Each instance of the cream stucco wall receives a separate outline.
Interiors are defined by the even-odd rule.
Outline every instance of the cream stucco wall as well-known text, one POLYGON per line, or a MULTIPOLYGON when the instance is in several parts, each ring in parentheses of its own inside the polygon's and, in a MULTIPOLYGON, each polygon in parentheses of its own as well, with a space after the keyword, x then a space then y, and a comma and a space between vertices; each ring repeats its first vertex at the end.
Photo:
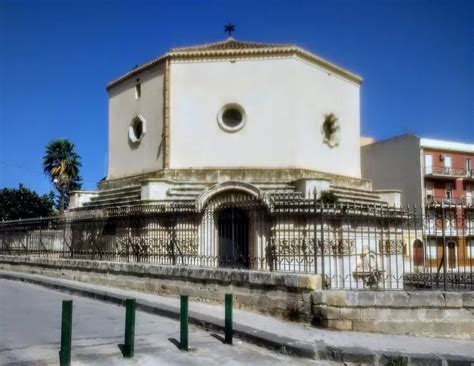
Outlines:
POLYGON ((231 61, 227 60, 199 61, 171 61, 170 110, 170 168, 303 168, 360 178, 360 148, 359 144, 360 128, 359 85, 295 57, 231 61), (247 114, 247 125, 236 133, 225 132, 219 127, 216 117, 220 108, 227 103, 237 103, 243 106, 247 114), (341 127, 339 146, 331 148, 324 143, 321 131, 324 115, 332 112, 337 116, 341 127))
POLYGON ((163 165, 162 150, 163 108, 164 66, 160 64, 116 86, 109 90, 109 132, 108 179, 118 178, 160 169, 163 165), (141 115, 146 121, 146 133, 142 141, 138 144, 133 144, 129 141, 128 130, 131 122, 137 115, 141 115), (140 78, 141 90, 141 97, 136 100, 135 93, 136 78, 140 78))
POLYGON ((362 172, 363 178, 373 180, 373 186, 375 190, 396 189, 401 191, 401 203, 402 207, 406 207, 407 205, 421 207, 423 202, 422 186, 423 182, 421 173, 420 144, 420 140, 417 136, 411 135, 400 136, 366 145, 361 147, 362 165, 362 172))

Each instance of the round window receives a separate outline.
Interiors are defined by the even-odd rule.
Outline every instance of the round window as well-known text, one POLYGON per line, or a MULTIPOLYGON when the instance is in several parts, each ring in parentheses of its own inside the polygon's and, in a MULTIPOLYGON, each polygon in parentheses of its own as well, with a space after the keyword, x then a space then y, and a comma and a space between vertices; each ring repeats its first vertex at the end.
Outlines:
POLYGON ((228 132, 234 132, 239 130, 245 126, 246 120, 246 116, 245 111, 240 105, 236 104, 228 104, 221 108, 218 114, 217 119, 219 124, 222 129, 228 132))
POLYGON ((133 119, 130 125, 129 130, 129 138, 132 143, 136 143, 140 142, 143 138, 145 134, 146 130, 146 127, 144 118, 140 115, 139 115, 133 119))

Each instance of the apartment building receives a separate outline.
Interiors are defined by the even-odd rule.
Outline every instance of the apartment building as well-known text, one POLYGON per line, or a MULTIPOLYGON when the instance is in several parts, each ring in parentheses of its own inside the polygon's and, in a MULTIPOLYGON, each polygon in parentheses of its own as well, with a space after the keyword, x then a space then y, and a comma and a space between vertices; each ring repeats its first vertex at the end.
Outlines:
POLYGON ((461 271, 474 268, 474 144, 424 138, 409 134, 361 145, 361 157, 362 177, 373 181, 374 190, 393 188, 401 190, 401 205, 420 213, 420 227, 414 228, 421 235, 411 244, 413 265, 433 267, 446 266, 453 271, 461 271))

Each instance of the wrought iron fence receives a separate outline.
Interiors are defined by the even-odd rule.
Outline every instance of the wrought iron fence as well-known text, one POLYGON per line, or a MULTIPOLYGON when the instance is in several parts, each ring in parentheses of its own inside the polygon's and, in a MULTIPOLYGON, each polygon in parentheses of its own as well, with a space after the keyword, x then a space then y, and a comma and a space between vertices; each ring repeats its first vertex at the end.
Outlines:
POLYGON ((243 268, 261 270, 322 274, 326 288, 372 289, 452 289, 474 290, 474 207, 433 205, 421 210, 392 208, 382 205, 326 204, 292 194, 278 195, 258 200, 236 192, 210 201, 202 211, 191 204, 164 206, 139 206, 71 213, 63 217, 0 222, 0 254, 151 263, 170 265, 243 268))

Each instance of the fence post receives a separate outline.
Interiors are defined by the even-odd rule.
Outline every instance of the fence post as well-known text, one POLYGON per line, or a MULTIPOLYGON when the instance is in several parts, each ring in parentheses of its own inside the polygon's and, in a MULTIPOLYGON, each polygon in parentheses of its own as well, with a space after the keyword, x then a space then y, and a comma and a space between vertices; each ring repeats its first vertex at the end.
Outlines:
POLYGON ((69 366, 71 362, 71 354, 72 332, 72 314, 73 300, 63 300, 62 305, 62 311, 61 334, 61 347, 59 353, 60 362, 60 366, 69 366))
POLYGON ((136 299, 126 299, 125 302, 126 311, 125 322, 125 334, 123 356, 126 358, 130 358, 134 356, 134 347, 135 325, 135 319, 136 299))
POLYGON ((314 214, 313 229, 313 234, 314 238, 313 243, 314 266, 314 273, 316 274, 318 273, 317 256, 317 246, 318 248, 317 241, 317 227, 316 223, 317 213, 317 192, 315 188, 313 191, 314 214))
POLYGON ((180 300, 180 336, 180 341, 179 348, 182 350, 188 351, 188 295, 181 295, 180 300))
POLYGON ((443 270, 444 274, 443 276, 444 282, 443 280, 444 291, 448 290, 447 289, 447 252, 446 235, 446 231, 445 233, 446 228, 446 224, 445 217, 446 219, 445 212, 445 207, 443 202, 441 203, 442 219, 442 229, 443 249, 443 270))
POLYGON ((229 293, 225 294, 225 343, 228 344, 232 345, 233 341, 233 297, 232 293, 229 293))
POLYGON ((321 226, 321 234, 320 232, 321 240, 321 269, 322 281, 324 287, 325 279, 325 256, 324 231, 324 225, 323 212, 324 210, 323 205, 324 205, 322 201, 320 203, 320 210, 321 218, 320 222, 321 226))

